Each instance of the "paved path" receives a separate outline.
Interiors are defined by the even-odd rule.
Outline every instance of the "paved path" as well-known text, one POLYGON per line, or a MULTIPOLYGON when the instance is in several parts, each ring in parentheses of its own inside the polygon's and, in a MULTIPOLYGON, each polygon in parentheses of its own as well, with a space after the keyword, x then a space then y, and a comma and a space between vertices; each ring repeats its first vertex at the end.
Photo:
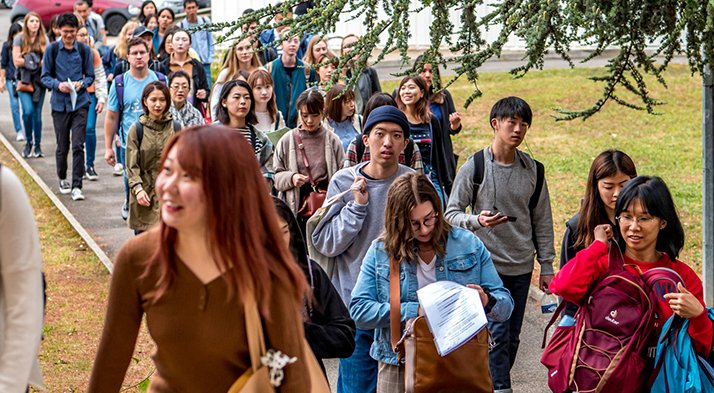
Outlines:
MULTIPOLYGON (((96 162, 95 167, 99 175, 99 180, 94 182, 85 180, 83 190, 87 200, 74 202, 69 195, 59 194, 54 155, 56 145, 54 135, 48 94, 44 105, 43 120, 42 147, 47 157, 27 159, 30 165, 60 198, 67 207, 93 237, 110 258, 114 258, 120 248, 133 234, 120 217, 120 210, 124 197, 122 178, 112 176, 112 169, 104 162, 104 136, 103 132, 104 114, 100 115, 98 119, 96 162)), ((521 349, 512 373, 514 392, 547 393, 545 368, 539 363, 541 353, 540 344, 547 317, 541 315, 535 302, 531 298, 528 305, 521 337, 521 349)), ((0 95, 0 130, 9 140, 15 140, 7 92, 0 95)), ((520 64, 520 61, 495 61, 485 64, 481 72, 506 71, 520 64)), ((380 75, 384 77, 398 70, 391 61, 377 67, 380 75)), ((0 9, 0 31, 7 31, 9 24, 9 10, 0 9)), ((337 365, 336 361, 327 361, 326 365, 332 387, 336 379, 337 365)), ((546 68, 563 68, 567 66, 564 62, 556 60, 546 60, 546 68)), ((16 149, 21 152, 25 142, 12 142, 16 149)), ((593 66, 605 65, 606 59, 594 61, 593 66)))

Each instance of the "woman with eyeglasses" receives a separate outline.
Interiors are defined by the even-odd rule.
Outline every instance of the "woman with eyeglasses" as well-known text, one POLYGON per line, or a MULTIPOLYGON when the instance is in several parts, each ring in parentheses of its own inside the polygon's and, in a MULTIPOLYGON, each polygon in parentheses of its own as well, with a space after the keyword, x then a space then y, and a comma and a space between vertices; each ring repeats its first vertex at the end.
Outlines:
POLYGON ((352 294, 350 313, 358 329, 377 329, 370 353, 378 363, 377 393, 404 392, 404 365, 399 365, 396 353, 392 350, 390 332, 389 275, 390 263, 398 264, 400 268, 401 306, 402 322, 417 317, 419 305, 416 299, 416 290, 437 281, 452 281, 478 290, 489 321, 506 321, 513 310, 513 301, 508 291, 504 287, 491 259, 490 254, 481 241, 471 232, 461 228, 451 226, 444 217, 440 197, 430 180, 422 173, 412 172, 400 176, 389 188, 385 213, 385 228, 382 236, 372 243, 362 263, 362 267, 352 294))
MULTIPOLYGON (((573 303, 580 304, 592 284, 609 268, 608 257, 608 241, 614 237, 615 232, 620 233, 616 243, 623 252, 625 268, 635 274, 642 274, 654 268, 668 268, 678 273, 682 280, 671 293, 657 293, 656 311, 664 321, 674 314, 689 320, 691 325, 688 331, 696 352, 705 357, 709 354, 714 331, 704 304, 702 282, 692 268, 677 259, 684 244, 684 231, 670 192, 663 180, 659 177, 639 176, 627 182, 617 198, 614 212, 616 219, 614 229, 609 222, 596 226, 593 231, 594 240, 590 246, 580 252, 559 271, 548 288, 554 293, 573 303)), ((656 342, 660 332, 656 332, 653 336, 656 342)))
POLYGON ((186 127, 205 124, 205 120, 199 110, 192 105, 187 105, 187 97, 190 90, 190 76, 185 72, 180 70, 169 74, 169 85, 172 101, 170 110, 174 119, 180 121, 183 126, 186 127))

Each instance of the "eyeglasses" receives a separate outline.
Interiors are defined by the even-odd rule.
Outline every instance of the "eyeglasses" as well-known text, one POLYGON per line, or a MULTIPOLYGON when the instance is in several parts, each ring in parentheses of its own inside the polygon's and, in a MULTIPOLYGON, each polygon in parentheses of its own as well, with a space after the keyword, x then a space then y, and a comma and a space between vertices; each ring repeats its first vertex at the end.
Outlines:
POLYGON ((183 85, 171 85, 170 87, 173 89, 178 91, 183 90, 188 90, 189 88, 189 86, 185 84, 183 85))
POLYGON ((85 34, 77 34, 77 37, 80 38, 84 38, 88 37, 88 34, 84 33, 85 34))
POLYGON ((76 29, 68 30, 62 29, 59 31, 63 34, 69 35, 74 34, 76 33, 76 29))
POLYGON ((636 222, 638 226, 643 227, 648 227, 652 226, 655 222, 655 217, 642 217, 634 218, 627 215, 621 215, 616 218, 621 226, 627 227, 631 226, 633 222, 636 222))
POLYGON ((140 51, 136 52, 130 52, 129 55, 132 56, 142 56, 148 54, 148 52, 146 51, 140 51))
POLYGON ((422 225, 425 227, 429 228, 435 225, 438 217, 438 213, 435 213, 434 216, 433 216, 422 221, 412 221, 413 230, 416 232, 420 229, 422 225))

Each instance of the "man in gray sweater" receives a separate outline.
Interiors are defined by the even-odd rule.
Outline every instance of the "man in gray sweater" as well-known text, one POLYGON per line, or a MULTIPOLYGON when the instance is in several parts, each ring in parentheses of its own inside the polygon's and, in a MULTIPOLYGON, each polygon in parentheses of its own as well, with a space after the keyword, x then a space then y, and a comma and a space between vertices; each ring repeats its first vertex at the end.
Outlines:
POLYGON ((507 97, 497 102, 491 110, 490 122, 494 132, 494 140, 492 145, 483 150, 483 170, 481 185, 474 187, 474 156, 470 157, 460 169, 455 179, 445 216, 452 224, 471 230, 483 241, 506 288, 510 291, 514 301, 514 309, 509 320, 501 323, 488 323, 496 344, 489 357, 490 367, 495 393, 511 392, 510 369, 513 365, 517 354, 520 335, 534 263, 534 252, 541 267, 539 284, 541 289, 546 291, 553 276, 552 262, 555 256, 552 217, 548 188, 543 177, 540 195, 533 195, 537 192, 538 174, 536 162, 527 154, 517 149, 525 137, 532 120, 532 111, 525 101, 516 97, 507 97), (537 203, 532 210, 529 204, 532 197, 537 203), (478 214, 465 213, 467 207, 478 214))
MULTIPOLYGON (((370 245, 384 229, 384 214, 389 186, 401 175, 414 170, 398 163, 399 155, 407 145, 410 131, 408 121, 403 112, 393 106, 383 106, 372 111, 364 126, 363 140, 370 153, 370 161, 353 167, 340 170, 331 179, 327 193, 328 198, 356 186, 360 189, 346 194, 341 202, 334 205, 313 233, 312 240, 318 251, 329 257, 335 257, 335 267, 332 282, 346 306, 350 303, 352 290, 358 277, 363 259, 370 245)), ((340 360, 337 393, 368 393, 376 391, 377 362, 368 354, 374 338, 374 330, 362 330, 358 328, 355 337, 356 346, 352 357, 340 360)))

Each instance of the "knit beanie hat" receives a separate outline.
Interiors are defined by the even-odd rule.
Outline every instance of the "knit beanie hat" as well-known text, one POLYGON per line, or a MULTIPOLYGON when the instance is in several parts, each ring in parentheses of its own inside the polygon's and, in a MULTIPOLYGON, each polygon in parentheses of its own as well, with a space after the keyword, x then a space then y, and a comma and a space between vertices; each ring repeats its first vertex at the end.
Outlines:
POLYGON ((398 124, 402 128, 405 139, 408 139, 410 135, 410 126, 406 116, 401 110, 393 106, 386 105, 374 109, 369 115, 363 128, 363 134, 368 134, 375 125, 382 122, 389 122, 398 124))

